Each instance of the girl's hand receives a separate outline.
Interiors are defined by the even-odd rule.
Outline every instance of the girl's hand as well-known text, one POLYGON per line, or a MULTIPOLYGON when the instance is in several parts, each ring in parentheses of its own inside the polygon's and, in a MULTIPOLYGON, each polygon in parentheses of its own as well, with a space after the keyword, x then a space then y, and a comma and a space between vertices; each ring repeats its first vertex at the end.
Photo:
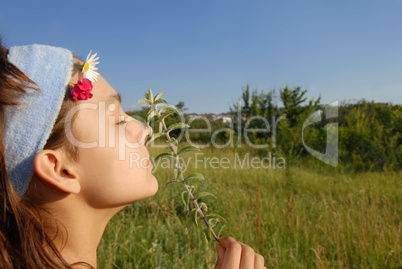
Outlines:
POLYGON ((252 248, 240 242, 238 242, 231 237, 223 237, 219 239, 219 245, 217 245, 218 258, 214 269, 235 269, 239 268, 244 269, 267 269, 264 266, 264 258, 259 254, 255 253, 252 248))

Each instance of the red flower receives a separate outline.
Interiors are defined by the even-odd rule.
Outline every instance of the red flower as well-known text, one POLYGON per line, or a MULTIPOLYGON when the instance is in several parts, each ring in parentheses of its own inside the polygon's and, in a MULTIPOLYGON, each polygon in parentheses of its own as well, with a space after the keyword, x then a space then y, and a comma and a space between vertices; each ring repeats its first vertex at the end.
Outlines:
POLYGON ((93 94, 91 93, 93 86, 90 80, 85 78, 80 80, 75 84, 75 85, 71 87, 71 93, 72 97, 76 100, 84 100, 91 99, 93 96, 93 94))

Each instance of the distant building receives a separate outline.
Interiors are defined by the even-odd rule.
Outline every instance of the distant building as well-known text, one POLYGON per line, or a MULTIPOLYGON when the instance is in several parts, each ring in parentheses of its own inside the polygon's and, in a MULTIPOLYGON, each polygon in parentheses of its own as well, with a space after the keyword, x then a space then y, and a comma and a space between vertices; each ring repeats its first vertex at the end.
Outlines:
POLYGON ((192 120, 204 119, 206 118, 211 121, 222 121, 226 124, 232 122, 234 118, 234 116, 229 114, 224 113, 216 114, 212 113, 206 114, 196 114, 194 113, 189 115, 189 119, 192 120))

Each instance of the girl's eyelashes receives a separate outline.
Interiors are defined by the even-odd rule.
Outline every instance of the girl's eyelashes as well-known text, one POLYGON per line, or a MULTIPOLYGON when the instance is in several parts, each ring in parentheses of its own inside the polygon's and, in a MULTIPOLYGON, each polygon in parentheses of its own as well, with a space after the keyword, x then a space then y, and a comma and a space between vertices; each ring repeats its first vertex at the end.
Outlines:
POLYGON ((119 125, 127 123, 131 121, 132 120, 134 120, 131 116, 127 115, 123 116, 119 115, 121 116, 118 116, 118 120, 117 124, 119 125))
POLYGON ((119 118, 118 116, 119 120, 117 124, 119 125, 127 123, 127 117, 123 116, 119 116, 119 118))

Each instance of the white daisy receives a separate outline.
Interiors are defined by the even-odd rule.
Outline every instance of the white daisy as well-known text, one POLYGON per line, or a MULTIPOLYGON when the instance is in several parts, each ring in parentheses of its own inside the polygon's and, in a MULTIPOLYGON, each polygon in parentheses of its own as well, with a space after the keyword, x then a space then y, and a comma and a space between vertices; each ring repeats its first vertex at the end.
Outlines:
POLYGON ((94 66, 100 62, 98 62, 96 61, 100 58, 95 56, 97 56, 97 53, 91 56, 92 50, 88 55, 82 69, 83 75, 84 73, 84 78, 86 78, 90 80, 92 82, 96 81, 99 74, 99 73, 95 71, 99 69, 94 66))

